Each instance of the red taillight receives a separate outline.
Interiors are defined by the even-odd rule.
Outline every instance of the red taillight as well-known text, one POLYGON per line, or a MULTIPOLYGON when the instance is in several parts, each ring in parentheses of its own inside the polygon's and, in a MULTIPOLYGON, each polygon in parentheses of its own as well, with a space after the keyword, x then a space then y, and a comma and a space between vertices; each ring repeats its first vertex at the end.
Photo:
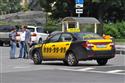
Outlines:
POLYGON ((93 44, 86 41, 86 42, 83 43, 83 47, 88 48, 92 48, 94 45, 93 44))
POLYGON ((114 43, 112 42, 111 41, 110 46, 114 46, 114 43))
POLYGON ((31 36, 37 36, 37 34, 36 33, 32 33, 31 36))

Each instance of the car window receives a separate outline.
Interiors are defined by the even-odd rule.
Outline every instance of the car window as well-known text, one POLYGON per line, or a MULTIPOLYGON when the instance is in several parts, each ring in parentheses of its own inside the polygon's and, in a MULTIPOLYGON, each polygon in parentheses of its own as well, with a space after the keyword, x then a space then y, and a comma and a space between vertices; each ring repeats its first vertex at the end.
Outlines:
POLYGON ((60 41, 72 41, 73 39, 72 35, 70 34, 65 34, 67 33, 63 34, 62 34, 60 38, 60 41))
POLYGON ((38 33, 43 33, 43 28, 39 27, 36 29, 38 33))
POLYGON ((50 38, 49 37, 49 42, 57 42, 59 39, 61 34, 57 34, 55 35, 50 38))
POLYGON ((30 27, 26 28, 31 31, 29 32, 34 32, 35 30, 35 28, 28 28, 30 27))
POLYGON ((0 26, 0 32, 11 32, 11 31, 14 26, 0 26))
POLYGON ((84 40, 95 39, 102 39, 102 37, 97 34, 93 33, 77 33, 75 34, 80 40, 84 40))

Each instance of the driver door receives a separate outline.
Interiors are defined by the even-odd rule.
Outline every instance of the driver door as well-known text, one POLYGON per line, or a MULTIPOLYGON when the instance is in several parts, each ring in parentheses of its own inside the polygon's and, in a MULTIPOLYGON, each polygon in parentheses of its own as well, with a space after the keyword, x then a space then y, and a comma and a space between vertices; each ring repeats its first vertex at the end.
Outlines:
POLYGON ((58 42, 59 38, 60 38, 61 34, 57 34, 49 38, 45 44, 43 44, 42 51, 43 55, 42 53, 43 59, 57 59, 57 53, 55 52, 56 48, 55 47, 58 42))

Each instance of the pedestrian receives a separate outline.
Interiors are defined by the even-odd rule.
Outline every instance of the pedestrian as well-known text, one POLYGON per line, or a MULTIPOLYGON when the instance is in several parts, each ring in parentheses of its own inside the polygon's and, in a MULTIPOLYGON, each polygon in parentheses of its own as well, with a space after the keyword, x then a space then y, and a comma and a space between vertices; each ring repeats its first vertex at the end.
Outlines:
POLYGON ((16 32, 17 34, 16 29, 17 28, 13 27, 9 35, 10 41, 10 46, 11 44, 10 48, 11 46, 10 53, 10 59, 15 59, 16 53, 16 32))
POLYGON ((30 33, 30 31, 28 30, 26 25, 22 26, 22 32, 20 36, 20 51, 19 58, 28 58, 28 55, 30 43, 31 38, 30 33))
POLYGON ((20 41, 20 47, 19 45, 20 49, 19 58, 23 58, 25 55, 25 41, 26 31, 23 25, 21 28, 20 41))
POLYGON ((28 54, 29 56, 29 50, 31 42, 31 34, 30 30, 27 29, 27 26, 24 26, 26 32, 25 37, 25 54, 24 58, 29 58, 28 54))

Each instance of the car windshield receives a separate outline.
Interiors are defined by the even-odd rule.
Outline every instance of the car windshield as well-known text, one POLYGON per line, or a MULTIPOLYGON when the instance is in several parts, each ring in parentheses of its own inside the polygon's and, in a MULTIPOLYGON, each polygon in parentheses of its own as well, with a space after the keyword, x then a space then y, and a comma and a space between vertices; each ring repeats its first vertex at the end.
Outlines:
POLYGON ((86 33, 80 32, 82 33, 74 33, 75 36, 81 40, 85 40, 96 39, 104 39, 102 37, 97 34, 93 33, 86 33))

